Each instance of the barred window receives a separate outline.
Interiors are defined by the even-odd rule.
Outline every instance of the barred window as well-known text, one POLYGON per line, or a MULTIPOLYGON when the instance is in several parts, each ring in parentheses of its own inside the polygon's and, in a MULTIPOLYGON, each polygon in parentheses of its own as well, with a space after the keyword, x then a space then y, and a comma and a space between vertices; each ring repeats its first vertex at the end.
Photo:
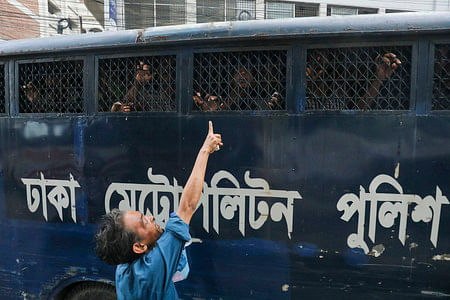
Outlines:
POLYGON ((153 1, 124 1, 125 9, 125 29, 140 29, 150 27, 182 24, 186 23, 186 0, 159 0, 153 1))
POLYGON ((298 2, 280 2, 266 1, 266 19, 277 19, 299 17, 314 17, 319 15, 319 4, 315 4, 298 2))
POLYGON ((256 18, 256 0, 226 0, 226 21, 244 21, 254 19, 256 18))
POLYGON ((286 51, 275 51, 236 52, 206 53, 199 53, 194 55, 194 79, 193 83, 194 97, 194 109, 205 111, 244 110, 282 110, 286 109, 285 99, 286 95, 286 51))
POLYGON ((450 44, 443 44, 441 45, 436 45, 435 49, 434 68, 434 80, 433 91, 432 110, 450 110, 450 50, 450 44))
MULTIPOLYGON (((154 10, 155 10, 153 1, 124 1, 124 6, 125 22, 125 29, 139 29, 151 27, 155 26, 154 10)), ((90 3, 90 0, 85 2, 90 3)))
POLYGON ((333 6, 328 6, 327 9, 327 14, 328 16, 341 15, 357 15, 358 13, 358 8, 356 7, 351 7, 333 6))
POLYGON ((269 19, 291 18, 294 17, 295 5, 294 3, 284 2, 266 2, 265 5, 265 19, 269 19))
POLYGON ((162 26, 182 24, 186 24, 186 5, 185 0, 156 0, 156 26, 162 26))
POLYGON ((411 47, 371 47, 369 48, 346 48, 324 49, 310 49, 307 54, 306 87, 306 110, 408 110, 410 95, 410 75, 411 47))
POLYGON ((225 20, 225 1, 221 0, 196 0, 197 18, 197 23, 220 22, 225 20))
POLYGON ((4 113, 6 112, 5 105, 6 100, 5 85, 6 87, 5 82, 6 78, 5 77, 5 66, 4 64, 0 64, 0 113, 4 113))
POLYGON ((296 3, 295 6, 295 17, 302 17, 319 16, 319 4, 300 3, 296 3))
POLYGON ((147 57, 133 57, 102 59, 99 60, 98 91, 98 110, 102 112, 115 111, 176 111, 176 56, 149 56, 147 57))
POLYGON ((79 60, 62 60, 60 61, 55 61, 36 63, 19 63, 19 109, 20 113, 83 113, 83 61, 79 60))
POLYGON ((376 14, 378 11, 378 9, 374 8, 357 7, 353 7, 339 6, 338 6, 331 5, 327 6, 327 14, 328 16, 341 15, 351 15, 370 14, 376 14))

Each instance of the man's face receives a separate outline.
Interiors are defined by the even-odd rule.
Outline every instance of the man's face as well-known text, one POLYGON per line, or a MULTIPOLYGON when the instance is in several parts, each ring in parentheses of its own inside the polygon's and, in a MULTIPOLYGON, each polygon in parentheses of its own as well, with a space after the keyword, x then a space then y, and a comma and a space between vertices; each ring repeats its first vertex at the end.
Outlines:
POLYGON ((253 77, 249 71, 244 68, 240 68, 239 71, 240 72, 235 73, 234 78, 234 80, 237 86, 244 89, 248 87, 251 82, 253 81, 253 77))
MULTIPOLYGON (((125 229, 135 232, 139 236, 140 240, 138 243, 149 246, 148 245, 152 244, 162 235, 163 231, 160 227, 156 224, 153 216, 144 216, 141 212, 135 211, 128 211, 124 213, 123 220, 124 225, 125 229)), ((147 249, 144 250, 147 252, 147 249)))

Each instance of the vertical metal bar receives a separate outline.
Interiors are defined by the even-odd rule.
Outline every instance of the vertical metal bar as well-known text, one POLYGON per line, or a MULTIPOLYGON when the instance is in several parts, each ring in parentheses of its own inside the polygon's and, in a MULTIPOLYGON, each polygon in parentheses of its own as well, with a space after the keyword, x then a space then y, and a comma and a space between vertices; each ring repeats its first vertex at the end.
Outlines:
POLYGON ((227 20, 227 9, 228 5, 227 4, 228 0, 224 0, 224 17, 226 22, 227 20))
POLYGON ((18 87, 19 80, 18 67, 18 63, 13 60, 10 60, 8 66, 9 80, 8 87, 9 93, 10 91, 9 98, 9 111, 11 116, 17 116, 19 113, 19 85, 18 87))
POLYGON ((420 39, 413 47, 412 59, 411 86, 411 97, 410 110, 415 111, 417 115, 425 115, 430 113, 432 104, 433 74, 433 66, 434 52, 434 48, 430 40, 424 39, 420 39))
POLYGON ((153 12, 153 19, 154 17, 153 27, 156 27, 157 25, 156 19, 157 15, 157 0, 154 0, 153 3, 154 3, 153 12))
POLYGON ((4 112, 7 114, 10 114, 10 108, 9 110, 10 104, 10 99, 9 94, 10 96, 9 79, 9 63, 5 63, 3 66, 4 70, 4 91, 5 95, 3 100, 4 102, 5 108, 4 112))
POLYGON ((176 94, 177 110, 179 114, 185 114, 189 113, 192 109, 193 81, 193 50, 189 48, 177 54, 176 63, 176 94))
POLYGON ((305 106, 306 98, 305 100, 306 76, 306 48, 299 43, 295 43, 288 51, 287 62, 287 82, 286 99, 287 111, 290 113, 294 113, 296 114, 305 111, 305 106))
POLYGON ((97 111, 98 89, 97 91, 98 82, 97 65, 96 60, 94 55, 91 54, 86 56, 84 60, 83 77, 83 106, 84 106, 83 110, 86 114, 91 115, 95 114, 97 111))

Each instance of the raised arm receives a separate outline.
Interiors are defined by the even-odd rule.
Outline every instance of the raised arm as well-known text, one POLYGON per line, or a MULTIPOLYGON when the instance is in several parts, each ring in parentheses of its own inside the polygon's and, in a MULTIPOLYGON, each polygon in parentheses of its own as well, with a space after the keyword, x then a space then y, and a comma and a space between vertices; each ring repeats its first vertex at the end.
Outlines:
POLYGON ((359 109, 368 109, 375 98, 378 96, 379 90, 383 84, 384 81, 390 78, 396 69, 401 66, 401 62, 394 53, 385 53, 382 58, 379 54, 376 59, 377 63, 376 74, 376 79, 372 81, 370 86, 364 98, 359 100, 357 104, 359 109))
POLYGON ((218 145, 222 146, 221 135, 219 134, 214 134, 212 122, 209 120, 209 132, 198 154, 193 168, 182 194, 177 214, 185 223, 189 224, 191 218, 196 208, 202 192, 205 172, 209 155, 215 151, 218 145))

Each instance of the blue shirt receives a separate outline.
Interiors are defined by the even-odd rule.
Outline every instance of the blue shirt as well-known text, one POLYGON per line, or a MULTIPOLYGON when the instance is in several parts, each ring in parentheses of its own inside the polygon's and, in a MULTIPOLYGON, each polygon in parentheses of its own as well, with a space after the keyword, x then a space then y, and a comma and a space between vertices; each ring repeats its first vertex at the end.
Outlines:
POLYGON ((152 249, 149 253, 144 255, 130 264, 121 264, 117 266, 115 278, 118 300, 159 299, 179 299, 172 279, 178 265, 185 242, 190 241, 189 229, 188 225, 175 214, 173 213, 169 219, 166 226, 165 231, 157 241, 157 246, 152 249))

